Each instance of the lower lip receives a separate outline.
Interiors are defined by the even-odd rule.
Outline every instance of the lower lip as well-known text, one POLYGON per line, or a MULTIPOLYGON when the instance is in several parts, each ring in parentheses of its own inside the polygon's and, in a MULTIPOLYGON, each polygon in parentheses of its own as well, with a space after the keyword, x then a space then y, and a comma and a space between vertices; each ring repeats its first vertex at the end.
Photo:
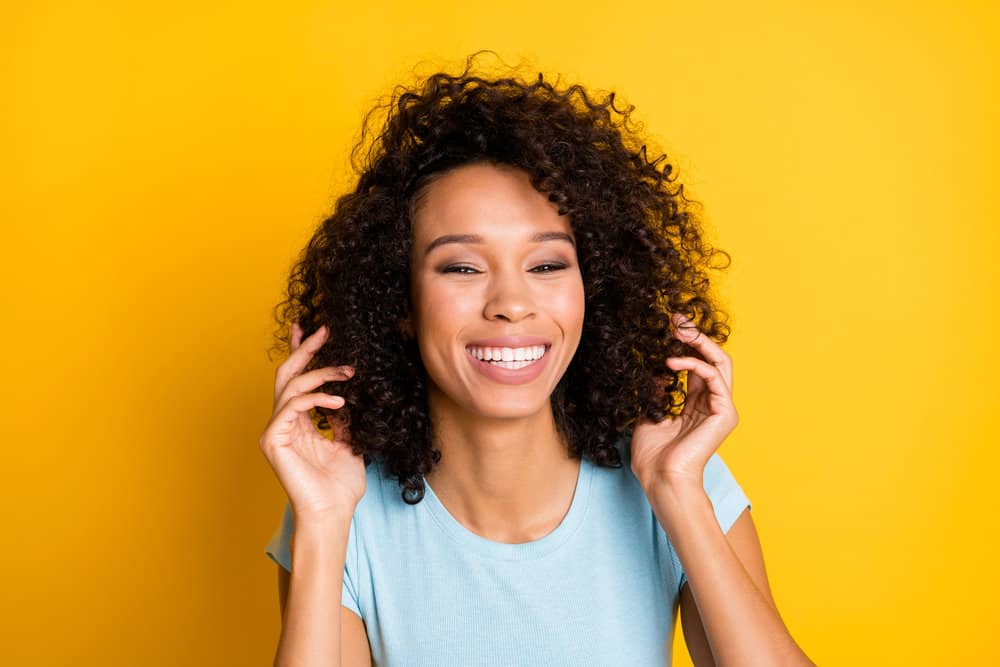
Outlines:
POLYGON ((545 352, 542 357, 529 365, 518 369, 509 369, 477 359, 466 350, 466 356, 478 371, 496 382, 515 385, 529 382, 538 377, 544 368, 551 353, 551 346, 545 352))

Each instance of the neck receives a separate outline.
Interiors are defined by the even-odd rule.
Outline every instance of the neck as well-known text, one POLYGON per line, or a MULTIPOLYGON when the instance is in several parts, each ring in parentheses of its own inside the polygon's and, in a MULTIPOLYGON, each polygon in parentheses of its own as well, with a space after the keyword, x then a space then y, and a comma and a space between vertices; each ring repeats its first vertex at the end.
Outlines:
POLYGON ((536 414, 521 418, 496 419, 473 416, 432 392, 429 403, 436 448, 441 451, 441 459, 425 479, 449 512, 470 531, 491 540, 509 543, 518 543, 540 539, 556 528, 568 511, 574 495, 581 462, 570 457, 568 446, 559 433, 549 404, 536 414))

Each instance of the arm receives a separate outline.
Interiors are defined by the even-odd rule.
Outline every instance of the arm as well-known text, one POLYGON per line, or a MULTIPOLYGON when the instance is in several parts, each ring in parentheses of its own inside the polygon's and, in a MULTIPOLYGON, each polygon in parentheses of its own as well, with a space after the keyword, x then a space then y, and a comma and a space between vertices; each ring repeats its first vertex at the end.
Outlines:
MULTIPOLYGON (((363 457, 353 452, 348 433, 337 430, 333 439, 319 433, 309 414, 311 409, 321 406, 336 409, 344 405, 344 398, 320 392, 306 393, 336 379, 342 380, 354 376, 352 367, 327 367, 303 372, 316 351, 326 342, 329 331, 324 325, 303 341, 301 329, 296 321, 292 326, 291 344, 292 352, 276 373, 274 412, 259 441, 260 447, 288 495, 289 501, 278 538, 283 539, 287 556, 278 561, 277 551, 268 553, 282 565, 288 563, 288 577, 279 573, 279 589, 282 629, 274 662, 275 666, 316 667, 355 666, 364 662, 342 660, 342 605, 347 547, 351 540, 354 513, 366 490, 366 473, 363 457)), ((350 640, 356 633, 347 638, 347 645, 358 646, 359 642, 350 640)), ((353 627, 362 624, 359 617, 353 627)))
POLYGON ((765 574, 761 549, 749 513, 745 511, 732 527, 728 539, 719 526, 710 500, 702 487, 681 490, 664 485, 646 491, 656 515, 677 552, 688 580, 681 592, 681 607, 683 630, 692 659, 698 667, 713 665, 814 665, 790 636, 774 605, 765 574))
POLYGON ((318 524, 304 522, 296 527, 291 543, 292 569, 288 576, 287 601, 282 604, 282 630, 274 663, 277 667, 322 666, 326 667, 353 664, 342 659, 342 623, 341 596, 351 516, 318 524))
MULTIPOLYGON (((372 657, 366 627, 362 619, 351 608, 341 605, 341 665, 355 667, 372 667, 372 657)), ((291 575, 289 571, 277 565, 278 579, 279 601, 280 618, 284 621, 291 575)))
MULTIPOLYGON (((733 538, 728 540, 715 516, 714 507, 703 482, 713 455, 740 420, 732 399, 733 359, 683 314, 673 312, 674 336, 691 347, 698 356, 667 357, 666 363, 675 373, 687 375, 685 395, 679 412, 671 410, 663 420, 640 419, 632 435, 631 466, 684 569, 688 582, 682 589, 682 620, 692 657, 698 665, 814 665, 790 636, 773 603, 764 572, 761 550, 747 512, 730 528, 733 538)), ((674 386, 665 383, 664 391, 674 386)))
MULTIPOLYGON (((749 510, 745 510, 726 533, 727 540, 758 588, 765 596, 772 607, 776 606, 770 590, 759 539, 749 510)), ((696 667, 712 667, 715 663, 689 582, 685 582, 680 591, 680 609, 683 632, 689 654, 696 667)))

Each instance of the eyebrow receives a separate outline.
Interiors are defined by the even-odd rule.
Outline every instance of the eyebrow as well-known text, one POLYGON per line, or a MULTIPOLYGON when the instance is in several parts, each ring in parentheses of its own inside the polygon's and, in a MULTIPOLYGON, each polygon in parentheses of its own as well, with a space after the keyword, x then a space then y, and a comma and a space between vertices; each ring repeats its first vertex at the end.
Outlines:
MULTIPOLYGON (((448 244, 480 244, 484 243, 484 239, 481 235, 467 234, 457 234, 455 235, 445 235, 437 238, 428 245, 425 251, 424 256, 428 255, 431 251, 440 246, 448 244)), ((570 235, 564 232, 554 231, 548 232, 540 232, 535 234, 530 238, 531 242, 539 243, 548 241, 559 240, 570 243, 575 248, 575 243, 570 235)))

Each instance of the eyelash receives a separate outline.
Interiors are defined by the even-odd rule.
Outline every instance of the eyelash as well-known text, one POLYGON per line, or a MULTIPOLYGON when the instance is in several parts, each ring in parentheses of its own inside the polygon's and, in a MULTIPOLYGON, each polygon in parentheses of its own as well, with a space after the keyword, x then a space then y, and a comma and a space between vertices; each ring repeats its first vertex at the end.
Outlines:
MULTIPOLYGON (((459 273, 462 275, 471 275, 467 273, 460 272, 459 269, 469 269, 478 273, 476 270, 471 267, 460 265, 451 265, 443 269, 440 273, 459 273)), ((563 270, 567 268, 566 265, 558 263, 544 263, 533 268, 532 271, 538 268, 545 267, 553 267, 555 271, 563 270)), ((555 272, 550 270, 541 273, 550 273, 555 272)))

